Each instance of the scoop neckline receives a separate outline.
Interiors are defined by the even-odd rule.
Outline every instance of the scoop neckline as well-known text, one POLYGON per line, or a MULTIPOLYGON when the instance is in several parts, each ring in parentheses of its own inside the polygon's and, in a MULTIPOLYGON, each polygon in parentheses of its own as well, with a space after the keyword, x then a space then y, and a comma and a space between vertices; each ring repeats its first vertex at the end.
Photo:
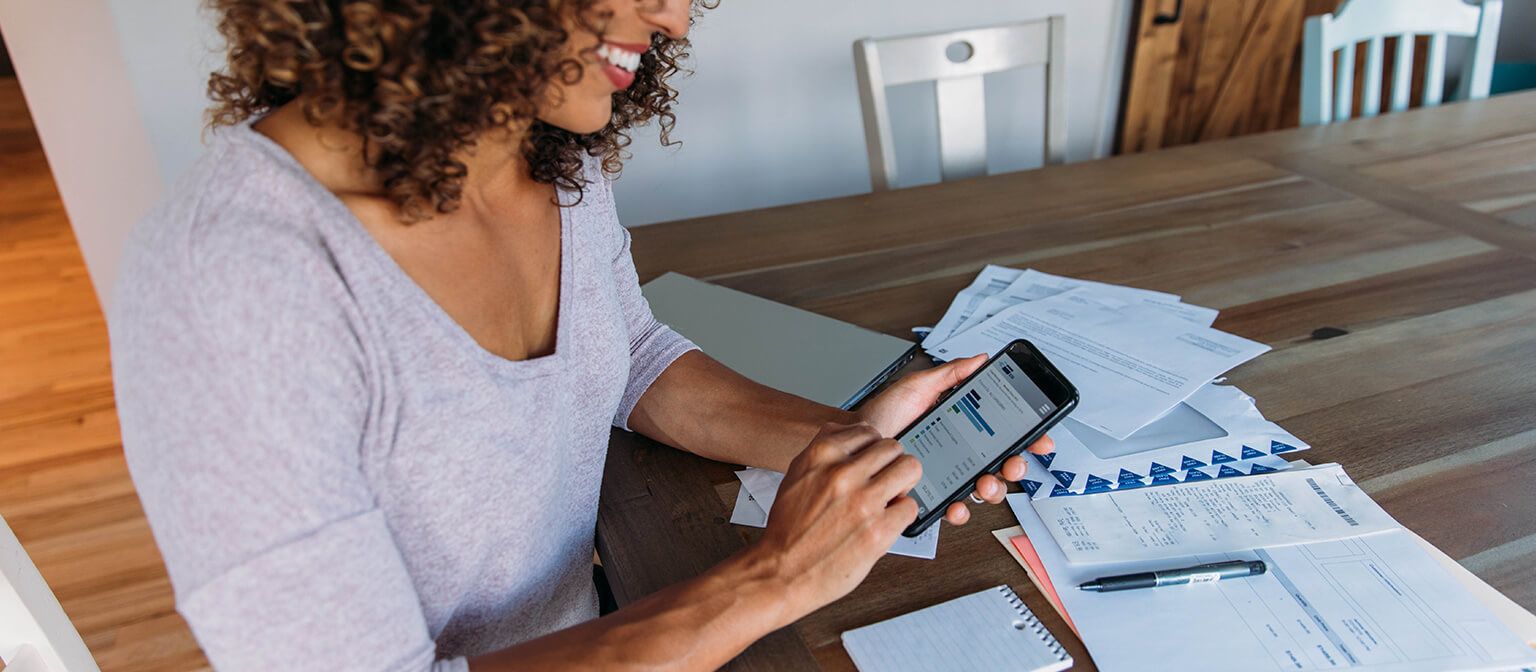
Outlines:
POLYGON ((368 258, 387 281, 409 295, 411 304, 429 320, 439 326, 456 347, 471 356, 481 366, 507 377, 526 378, 550 375, 558 372, 572 347, 569 324, 573 275, 572 229, 568 211, 577 206, 566 203, 572 196, 562 187, 556 186, 557 197, 560 201, 560 273, 557 304, 555 349, 550 353, 527 359, 517 360, 506 358, 485 348, 409 275, 369 232, 352 211, 332 192, 321 184, 285 148, 251 126, 260 119, 253 119, 240 123, 237 129, 247 139, 295 173, 308 189, 315 193, 320 206, 333 212, 346 235, 357 237, 368 258))

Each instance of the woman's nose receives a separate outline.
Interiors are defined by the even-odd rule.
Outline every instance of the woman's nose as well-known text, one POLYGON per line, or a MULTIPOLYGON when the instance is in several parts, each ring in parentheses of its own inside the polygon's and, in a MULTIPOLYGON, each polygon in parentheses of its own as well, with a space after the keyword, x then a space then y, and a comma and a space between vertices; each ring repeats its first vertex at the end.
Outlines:
POLYGON ((660 32, 672 39, 684 39, 689 29, 692 0, 640 0, 640 15, 660 32))

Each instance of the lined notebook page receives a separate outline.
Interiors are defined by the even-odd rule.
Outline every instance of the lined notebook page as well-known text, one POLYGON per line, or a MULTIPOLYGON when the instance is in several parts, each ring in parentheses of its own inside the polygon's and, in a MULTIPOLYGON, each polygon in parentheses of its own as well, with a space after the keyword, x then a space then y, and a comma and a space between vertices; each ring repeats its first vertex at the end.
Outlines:
POLYGON ((971 672, 980 671, 1053 672, 1071 667, 1072 659, 1017 595, 1006 584, 989 589, 872 625, 845 632, 841 640, 860 672, 894 672, 910 670, 971 672))

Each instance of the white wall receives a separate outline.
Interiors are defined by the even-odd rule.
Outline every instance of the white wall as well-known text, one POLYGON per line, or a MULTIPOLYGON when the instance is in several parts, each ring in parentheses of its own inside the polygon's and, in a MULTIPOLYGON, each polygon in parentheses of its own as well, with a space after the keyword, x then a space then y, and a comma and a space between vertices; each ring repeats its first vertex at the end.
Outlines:
MULTIPOLYGON (((682 147, 661 149, 654 128, 636 131, 632 159, 615 188, 622 221, 630 225, 869 192, 868 166, 852 58, 852 44, 856 39, 955 29, 1065 15, 1068 29, 1069 161, 1107 155, 1113 138, 1129 23, 1130 0, 789 0, 725 0, 698 20, 692 35, 695 76, 682 81, 676 135, 682 147)), ((1039 166, 1043 137, 1043 68, 1033 68, 988 77, 989 158, 993 173, 1039 166)), ((930 85, 892 88, 891 101, 898 165, 903 185, 938 180, 936 123, 930 85)))
MULTIPOLYGON (((637 130, 633 159, 617 187, 622 219, 630 225, 864 192, 868 190, 868 171, 850 49, 856 38, 970 27, 1064 14, 1068 24, 1069 159, 1078 160, 1106 153, 1112 140, 1128 24, 1129 0, 843 0, 724 0, 701 18, 694 33, 696 76, 681 81, 678 134, 685 146, 662 150, 652 128, 637 130)), ((122 242, 131 226, 201 152, 207 76, 223 59, 214 29, 199 0, 0 0, 0 19, 47 154, 100 297, 108 299, 122 242)), ((994 172, 1037 166, 1042 142, 1042 73, 1036 68, 988 78, 988 110, 994 172)), ((937 148, 930 90, 918 84, 890 91, 902 183, 937 180, 937 148)))
POLYGON ((203 114, 209 104, 206 94, 208 75, 223 64, 222 44, 213 27, 213 17, 202 11, 202 0, 105 0, 111 9, 125 54, 128 74, 160 172, 168 183, 174 181, 202 153, 201 134, 204 124, 203 114))

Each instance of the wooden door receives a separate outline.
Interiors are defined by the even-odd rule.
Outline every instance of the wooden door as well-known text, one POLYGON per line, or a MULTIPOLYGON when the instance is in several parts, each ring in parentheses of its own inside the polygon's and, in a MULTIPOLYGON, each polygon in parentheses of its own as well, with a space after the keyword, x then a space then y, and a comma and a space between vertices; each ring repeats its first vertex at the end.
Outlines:
POLYGON ((1296 126, 1299 122, 1300 51, 1304 18, 1333 11, 1339 0, 1138 0, 1116 151, 1128 153, 1296 126))

